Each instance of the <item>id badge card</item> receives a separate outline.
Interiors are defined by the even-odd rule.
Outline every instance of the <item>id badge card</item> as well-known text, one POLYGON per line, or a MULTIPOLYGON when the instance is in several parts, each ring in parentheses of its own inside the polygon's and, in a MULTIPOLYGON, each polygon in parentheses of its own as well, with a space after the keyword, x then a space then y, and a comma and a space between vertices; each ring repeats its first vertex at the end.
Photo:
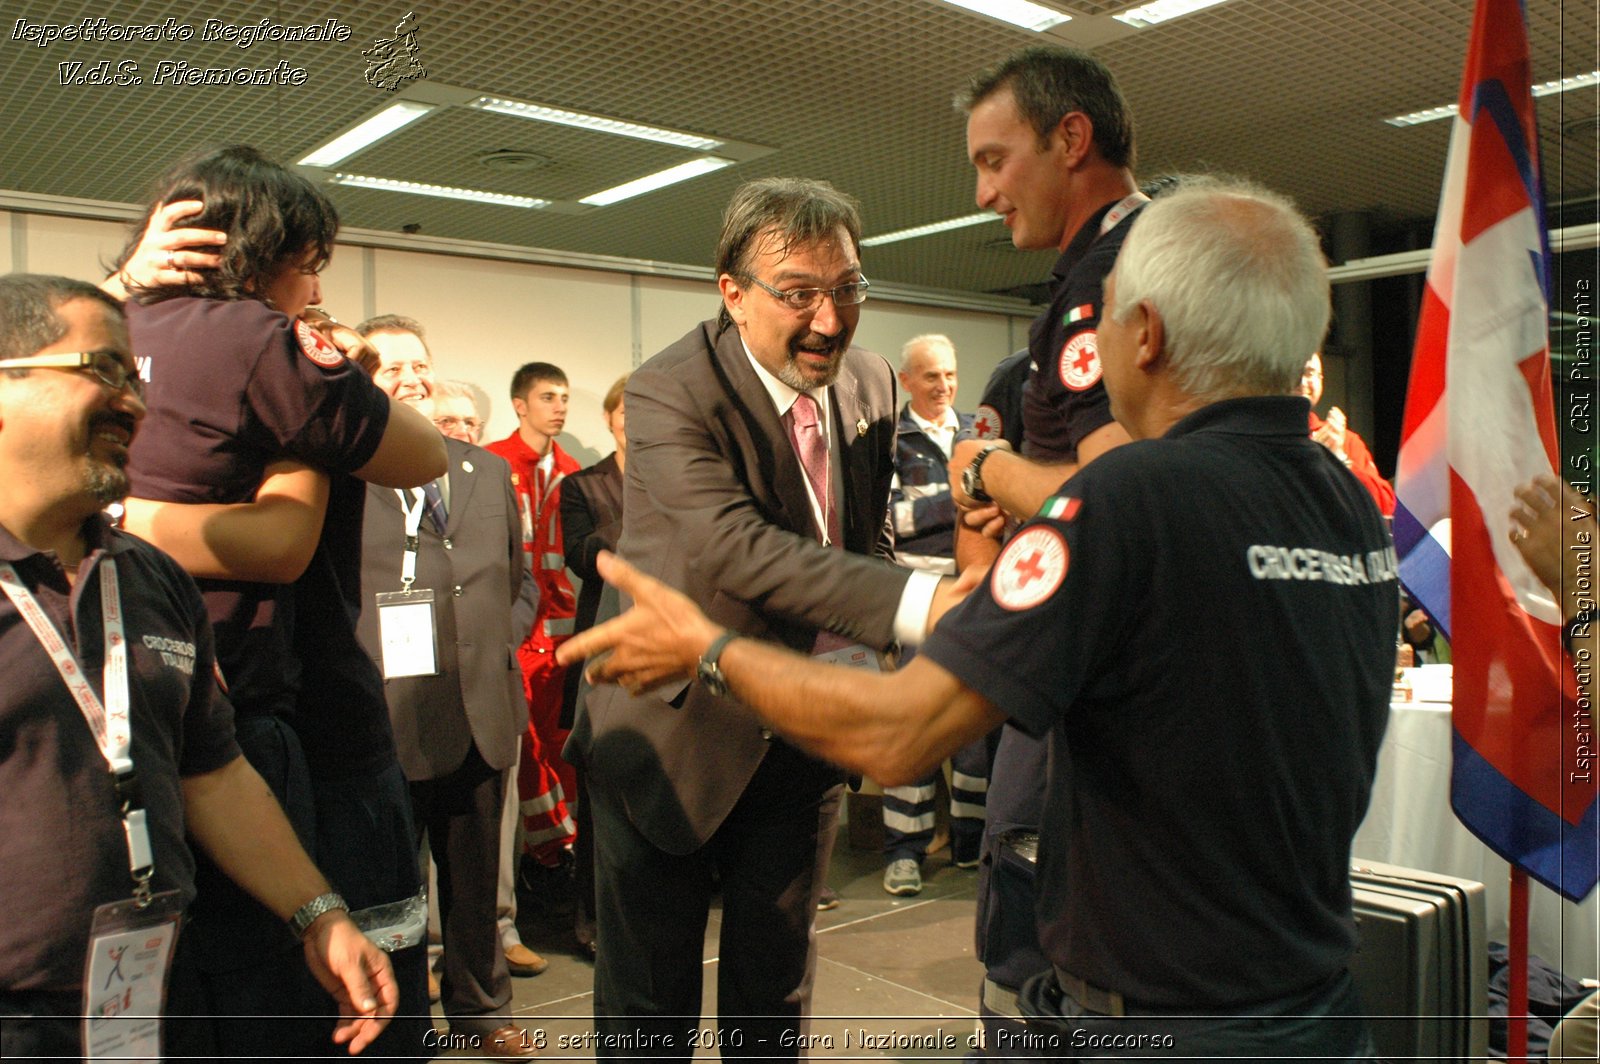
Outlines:
POLYGON ((98 906, 94 913, 85 968, 83 1040, 87 1060, 102 1060, 161 1057, 160 1024, 173 950, 178 937, 183 903, 178 890, 155 893, 143 907, 132 899, 98 906))
POLYGON ((376 594, 384 679, 438 675, 437 641, 434 608, 434 593, 430 588, 376 594))
POLYGON ((883 671, 878 652, 863 644, 857 643, 848 643, 843 645, 819 650, 813 654, 813 659, 819 662, 879 672, 883 671))

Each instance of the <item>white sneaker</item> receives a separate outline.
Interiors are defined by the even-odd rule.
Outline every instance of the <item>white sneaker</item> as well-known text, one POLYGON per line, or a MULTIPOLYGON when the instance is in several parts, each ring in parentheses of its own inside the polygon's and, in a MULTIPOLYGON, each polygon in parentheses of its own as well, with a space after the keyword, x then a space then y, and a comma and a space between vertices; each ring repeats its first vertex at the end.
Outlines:
POLYGON ((918 861, 903 858, 891 862, 886 868, 883 879, 883 888, 887 893, 897 896, 911 896, 919 894, 923 888, 918 861))

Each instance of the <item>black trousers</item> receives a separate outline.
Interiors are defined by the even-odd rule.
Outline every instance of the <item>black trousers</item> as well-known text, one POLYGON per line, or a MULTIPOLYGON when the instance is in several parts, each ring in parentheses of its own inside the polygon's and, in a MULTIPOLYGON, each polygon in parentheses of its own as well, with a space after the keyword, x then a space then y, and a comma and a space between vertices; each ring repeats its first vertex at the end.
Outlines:
POLYGON ((706 845, 685 855, 667 853, 650 842, 629 819, 618 796, 591 779, 598 924, 595 1006, 601 1056, 684 1060, 707 1045, 725 1057, 756 1055, 794 1058, 793 1036, 804 1032, 815 967, 814 919, 836 830, 843 785, 834 771, 776 740, 739 801, 706 845), (718 987, 719 1020, 715 1030, 700 1023, 704 939, 711 900, 720 887, 722 902, 718 987))

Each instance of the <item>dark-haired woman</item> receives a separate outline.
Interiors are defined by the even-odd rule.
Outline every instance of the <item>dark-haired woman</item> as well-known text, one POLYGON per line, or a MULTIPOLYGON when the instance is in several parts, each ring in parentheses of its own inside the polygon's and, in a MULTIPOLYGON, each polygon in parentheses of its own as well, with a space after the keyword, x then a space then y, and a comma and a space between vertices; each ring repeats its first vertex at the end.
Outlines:
MULTIPOLYGON (((332 476, 315 540, 264 545, 259 561, 197 570, 217 634, 221 666, 238 715, 241 744, 289 810, 321 867, 354 909, 402 900, 418 888, 406 795, 390 738, 380 679, 355 643, 350 610, 362 512, 358 478, 397 487, 421 484, 444 469, 440 435, 425 418, 393 403, 301 314, 322 297, 317 276, 331 255, 338 219, 331 202, 305 179, 246 146, 193 155, 165 174, 117 272, 131 295, 128 326, 145 375, 150 409, 129 465, 135 497, 168 503, 235 504, 251 501, 274 462, 302 462, 313 501, 323 472, 332 476), (171 226, 178 201, 196 201, 200 210, 184 224, 225 234, 214 265, 168 247, 163 264, 138 254, 147 229, 171 226)), ((193 924, 203 1000, 173 1004, 216 1015, 253 1017, 214 1026, 220 1056, 325 1052, 327 1021, 290 1026, 268 1018, 292 1012, 329 1016, 331 1003, 284 988, 285 971, 303 982, 281 923, 212 876, 204 881, 193 924)), ((428 1022, 421 948, 393 956, 401 992, 399 1015, 371 1052, 427 1057, 417 1026, 428 1022)), ((132 505, 133 528, 187 558, 174 511, 132 505)))

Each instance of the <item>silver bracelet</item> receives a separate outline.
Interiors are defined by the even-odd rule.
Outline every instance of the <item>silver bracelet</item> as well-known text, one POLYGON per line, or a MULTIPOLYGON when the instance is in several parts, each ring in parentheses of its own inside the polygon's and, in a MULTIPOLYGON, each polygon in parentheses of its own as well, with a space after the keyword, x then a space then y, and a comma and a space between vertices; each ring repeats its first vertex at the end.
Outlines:
POLYGON ((316 896, 298 909, 289 920, 290 925, 298 940, 302 939, 312 923, 321 916, 332 910, 349 911, 348 903, 338 893, 330 891, 316 896))

